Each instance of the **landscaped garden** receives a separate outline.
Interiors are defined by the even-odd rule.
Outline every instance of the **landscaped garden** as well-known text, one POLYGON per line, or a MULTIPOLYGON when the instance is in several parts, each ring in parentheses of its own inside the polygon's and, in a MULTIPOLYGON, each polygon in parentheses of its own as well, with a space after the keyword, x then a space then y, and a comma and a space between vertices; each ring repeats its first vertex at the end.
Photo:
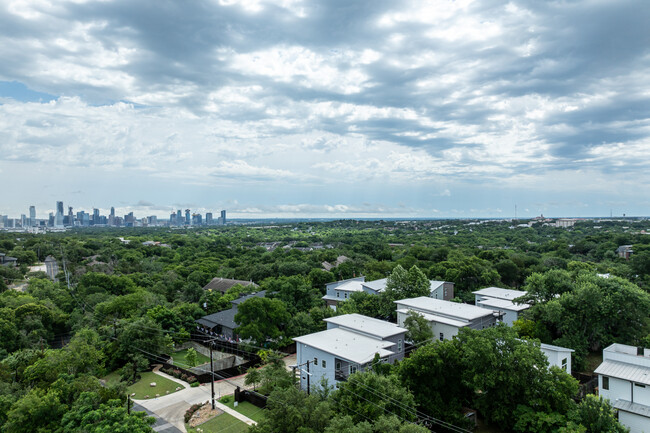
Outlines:
MULTIPOLYGON (((188 349, 184 349, 173 353, 172 356, 174 364, 187 369, 190 365, 187 359, 188 349)), ((195 351, 196 355, 197 365, 208 363, 211 359, 209 357, 195 351)))
POLYGON ((176 392, 178 387, 184 387, 184 386, 163 377, 152 372, 143 372, 141 375, 141 379, 126 388, 129 394, 136 394, 131 398, 136 399, 142 399, 155 398, 157 395, 162 396, 176 392), (154 382, 157 384, 154 388, 149 385, 154 382))
POLYGON ((219 401, 223 404, 247 417, 257 422, 261 421, 264 417, 264 409, 258 407, 249 402, 245 401, 238 403, 237 407, 234 406, 234 400, 232 396, 224 396, 219 401))
POLYGON ((250 426, 227 413, 223 413, 198 426, 193 428, 186 424, 187 433, 214 433, 221 432, 225 430, 229 433, 233 433, 246 432, 250 426))

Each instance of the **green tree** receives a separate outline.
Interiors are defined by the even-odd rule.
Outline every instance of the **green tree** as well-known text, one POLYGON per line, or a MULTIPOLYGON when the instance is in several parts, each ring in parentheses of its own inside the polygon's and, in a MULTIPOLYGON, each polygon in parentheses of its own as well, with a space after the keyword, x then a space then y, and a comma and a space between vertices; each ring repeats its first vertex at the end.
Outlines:
POLYGON ((246 377, 245 380, 245 385, 247 386, 251 386, 252 384, 254 391, 256 388, 257 384, 259 384, 262 378, 262 376, 260 372, 257 368, 253 367, 250 367, 247 371, 246 377))
POLYGON ((269 341, 277 341, 285 336, 284 331, 289 321, 290 317, 283 302, 277 299, 263 298, 256 297, 247 300, 239 305, 235 320, 240 326, 234 331, 245 339, 251 338, 256 344, 260 346, 265 344, 269 341))
POLYGON ((152 417, 147 417, 144 412, 133 412, 129 415, 121 400, 111 400, 105 403, 101 403, 101 398, 95 393, 86 392, 75 402, 70 411, 65 414, 62 419, 63 433, 153 433, 154 431, 151 427, 156 420, 152 417))
POLYGON ((339 383, 339 388, 332 394, 332 399, 339 413, 351 416, 355 422, 361 422, 367 419, 375 419, 387 413, 393 413, 406 420, 413 421, 415 417, 415 401, 413 396, 407 388, 403 386, 395 375, 381 375, 367 371, 355 373, 349 376, 347 381, 339 383))
POLYGON ((7 415, 7 420, 3 427, 3 432, 11 433, 56 432, 60 424, 61 417, 67 410, 67 406, 61 403, 57 394, 53 392, 47 392, 39 388, 33 388, 23 397, 14 403, 7 415))
POLYGON ((186 357, 185 358, 187 362, 190 367, 195 367, 198 363, 198 356, 196 350, 193 348, 189 348, 187 351, 186 357))
POLYGON ((593 395, 587 395, 585 399, 578 404, 576 408, 568 414, 568 418, 577 424, 584 426, 589 433, 624 433, 630 431, 618 422, 615 412, 607 400, 593 395))
POLYGON ((409 311, 405 320, 404 321, 404 326, 408 331, 406 334, 406 339, 416 346, 424 343, 433 339, 433 332, 427 320, 420 314, 414 311, 409 311))
POLYGON ((274 433, 278 432, 289 433, 322 433, 329 424, 333 414, 329 401, 321 401, 316 395, 308 395, 294 387, 275 389, 268 399, 265 416, 256 426, 252 426, 249 430, 250 433, 274 433))

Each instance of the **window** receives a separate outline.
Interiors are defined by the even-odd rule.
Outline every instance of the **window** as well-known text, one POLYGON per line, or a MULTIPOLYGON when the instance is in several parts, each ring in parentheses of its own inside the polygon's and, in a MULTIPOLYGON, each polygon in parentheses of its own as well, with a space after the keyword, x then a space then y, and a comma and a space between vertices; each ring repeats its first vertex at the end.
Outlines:
POLYGON ((322 366, 322 368, 326 368, 326 360, 323 359, 321 364, 322 366))
POLYGON ((340 292, 338 290, 336 293, 337 298, 341 297, 340 296, 340 292))
POLYGON ((398 352, 401 352, 402 350, 402 341, 400 338, 398 341, 397 348, 398 352))
POLYGON ((444 333, 440 333, 439 337, 440 341, 443 341, 444 339, 444 333))
POLYGON ((336 370, 339 371, 341 370, 341 364, 340 362, 336 362, 335 367, 336 365, 336 370))
POLYGON ((315 356, 313 362, 314 366, 317 366, 318 364, 318 358, 316 357, 315 356))
POLYGON ((357 372, 357 366, 352 366, 351 364, 350 369, 350 374, 353 374, 357 372))
POLYGON ((346 300, 348 298, 348 294, 346 291, 345 296, 346 300))
POLYGON ((602 388, 605 390, 609 390, 609 377, 605 376, 603 376, 602 379, 602 388))
POLYGON ((561 363, 562 367, 564 370, 568 370, 568 365, 567 358, 564 358, 561 363))

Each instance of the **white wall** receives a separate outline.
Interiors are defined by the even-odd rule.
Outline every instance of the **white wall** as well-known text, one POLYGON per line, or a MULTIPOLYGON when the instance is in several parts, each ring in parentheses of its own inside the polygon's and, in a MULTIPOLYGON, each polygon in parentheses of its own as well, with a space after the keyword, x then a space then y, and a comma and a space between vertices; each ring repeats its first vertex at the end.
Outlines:
POLYGON ((650 433, 650 418, 644 417, 639 415, 626 412, 622 411, 619 411, 619 422, 630 429, 630 433, 650 433))
POLYGON ((607 390, 603 389, 602 380, 602 375, 599 375, 599 395, 613 402, 619 399, 623 399, 628 401, 632 401, 631 389, 631 385, 629 381, 627 381, 611 377, 609 377, 609 389, 607 390))
POLYGON ((297 343, 297 363, 302 370, 300 376, 300 382, 302 390, 307 390, 307 373, 306 375, 307 366, 303 364, 310 360, 309 370, 311 374, 310 379, 310 387, 319 386, 322 377, 326 377, 330 386, 335 386, 335 365, 334 356, 332 355, 301 343, 297 343), (314 357, 318 358, 318 365, 313 364, 314 357), (326 360, 326 367, 322 368, 322 360, 326 360))
POLYGON ((556 366, 562 369, 562 360, 566 358, 567 360, 567 367, 565 371, 570 375, 572 371, 571 358, 571 353, 569 352, 541 348, 542 351, 546 356, 549 362, 549 366, 556 366))
POLYGON ((650 406, 650 385, 646 385, 645 387, 636 386, 636 384, 633 388, 633 402, 636 403, 648 406, 650 406))

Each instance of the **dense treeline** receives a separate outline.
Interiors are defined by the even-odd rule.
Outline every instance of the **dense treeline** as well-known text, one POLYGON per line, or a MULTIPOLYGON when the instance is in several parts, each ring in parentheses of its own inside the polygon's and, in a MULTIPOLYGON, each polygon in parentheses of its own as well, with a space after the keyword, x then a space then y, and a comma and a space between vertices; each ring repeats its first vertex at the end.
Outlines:
MULTIPOLYGON (((103 411, 147 428, 145 421, 122 414, 124 390, 97 387, 95 378, 120 368, 127 382, 176 345, 188 340, 198 317, 229 308, 233 300, 248 289, 237 285, 224 295, 202 289, 214 276, 254 281, 267 291, 267 298, 255 298, 239 306, 240 333, 258 345, 282 346, 292 337, 324 329, 323 318, 335 314, 320 301, 327 282, 363 275, 369 280, 400 274, 454 282, 458 301, 472 301, 471 290, 492 285, 529 290, 534 305, 515 328, 519 335, 576 349, 576 367, 584 367, 586 356, 613 342, 648 345, 650 306, 646 290, 650 285, 650 237, 644 234, 645 222, 582 222, 567 230, 537 223, 528 228, 511 228, 508 222, 433 221, 401 222, 336 221, 327 223, 301 223, 272 227, 231 227, 181 230, 157 229, 88 229, 42 235, 0 233, 0 252, 18 258, 18 268, 0 266, 0 425, 7 431, 53 431, 62 426, 73 432, 80 419, 68 414, 76 410, 103 411), (68 272, 70 287, 61 273, 55 282, 41 272, 30 272, 29 266, 44 259, 51 254, 68 272), (33 424, 23 422, 27 409, 42 405, 49 417, 31 417, 33 424), (631 244, 635 251, 630 261, 617 257, 616 247, 631 244), (625 314, 617 314, 612 308, 624 305, 625 314), (335 265, 326 271, 323 262, 335 265), (595 274, 611 274, 609 280, 595 274), (159 244, 142 245, 149 240, 159 244)), ((357 295, 342 305, 339 312, 356 312, 390 319, 392 306, 388 298, 357 295)), ((387 296, 406 294, 398 287, 387 296)))

